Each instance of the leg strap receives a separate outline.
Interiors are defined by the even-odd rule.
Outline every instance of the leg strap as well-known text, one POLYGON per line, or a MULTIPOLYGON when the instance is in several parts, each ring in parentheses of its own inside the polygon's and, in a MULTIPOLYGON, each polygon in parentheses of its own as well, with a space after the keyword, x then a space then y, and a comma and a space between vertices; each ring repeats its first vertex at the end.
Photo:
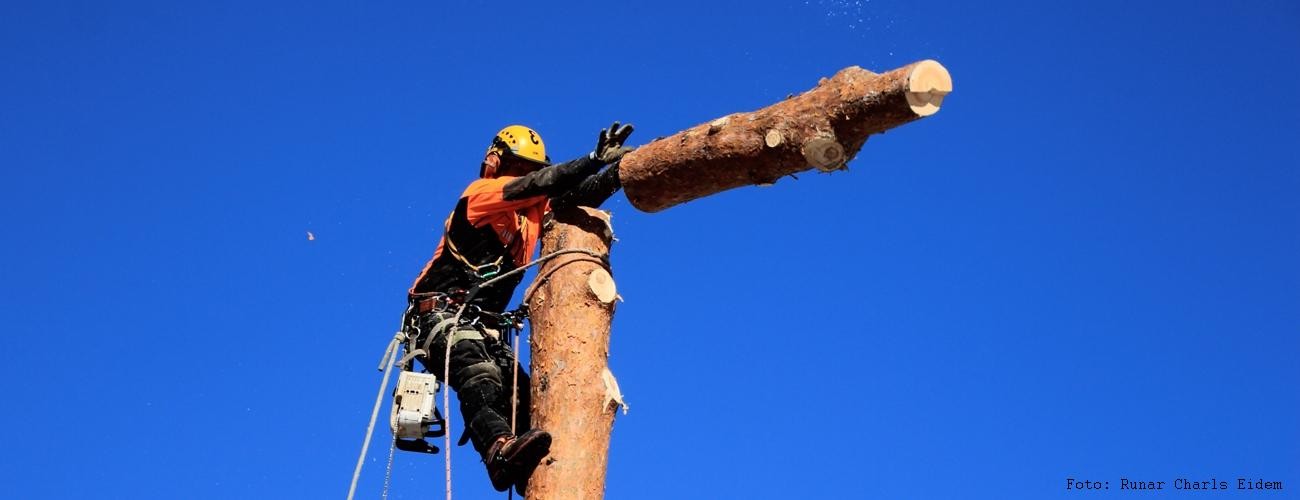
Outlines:
MULTIPOLYGON (((427 353, 431 350, 431 347, 435 339, 447 334, 448 331, 456 328, 455 320, 454 316, 442 315, 428 336, 422 342, 419 349, 427 353)), ((449 343, 454 346, 457 342, 468 339, 475 340, 481 340, 484 338, 483 334, 471 327, 467 328, 459 329, 452 333, 449 339, 449 343)), ((407 349, 413 353, 417 349, 407 349)))
POLYGON ((480 332, 472 328, 458 329, 452 334, 449 340, 450 345, 454 346, 461 341, 466 340, 484 340, 484 335, 480 332))

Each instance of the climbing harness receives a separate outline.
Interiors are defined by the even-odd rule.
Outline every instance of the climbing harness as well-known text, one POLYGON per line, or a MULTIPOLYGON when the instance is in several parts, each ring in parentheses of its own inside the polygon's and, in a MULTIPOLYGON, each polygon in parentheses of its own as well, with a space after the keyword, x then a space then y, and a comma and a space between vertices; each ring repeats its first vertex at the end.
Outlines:
MULTIPOLYGON (((486 311, 471 302, 479 291, 562 255, 579 253, 603 260, 604 256, 588 249, 565 249, 546 254, 526 264, 491 277, 467 290, 412 294, 412 300, 403 315, 401 328, 390 341, 379 364, 383 375, 350 486, 347 500, 353 500, 374 428, 393 367, 400 366, 399 382, 394 392, 390 425, 394 438, 391 446, 404 451, 436 453, 440 450, 424 438, 442 437, 446 484, 446 500, 452 500, 451 452, 449 419, 443 417, 434 402, 442 384, 431 374, 415 372, 413 362, 417 356, 426 355, 435 337, 452 332, 447 342, 442 374, 449 373, 451 348, 461 335, 482 334, 474 330, 457 328, 463 326, 487 326, 482 323, 485 318, 492 320, 500 329, 501 341, 509 346, 517 345, 520 330, 528 315, 527 298, 518 310, 500 313, 486 311), (420 333, 417 316, 427 312, 449 313, 454 308, 455 314, 438 322, 419 347, 413 345, 420 333), (505 340, 514 333, 514 341, 505 340), (400 355, 404 346, 408 352, 400 355)), ((511 431, 515 432, 515 417, 517 401, 518 357, 513 355, 511 431)), ((442 391, 442 408, 450 408, 449 391, 442 391)), ((389 479, 386 475, 382 497, 387 498, 389 479)), ((391 475, 392 451, 391 447, 388 468, 391 475)))

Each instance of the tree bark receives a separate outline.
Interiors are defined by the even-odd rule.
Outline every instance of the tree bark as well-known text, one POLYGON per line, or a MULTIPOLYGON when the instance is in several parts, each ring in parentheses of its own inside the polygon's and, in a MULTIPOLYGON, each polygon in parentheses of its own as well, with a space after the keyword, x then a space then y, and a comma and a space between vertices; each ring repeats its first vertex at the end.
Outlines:
POLYGON ((531 477, 527 493, 529 499, 582 500, 603 498, 609 442, 615 412, 622 401, 608 364, 609 332, 617 294, 608 266, 608 255, 612 234, 608 213, 592 208, 577 207, 555 210, 543 225, 542 254, 568 249, 586 249, 601 255, 601 259, 578 253, 561 255, 543 264, 527 295, 531 318, 531 348, 532 362, 531 411, 533 426, 548 431, 553 438, 550 454, 541 463, 531 477))
POLYGON ((655 212, 701 197, 746 185, 769 185, 784 176, 813 168, 828 171, 840 169, 857 154, 869 136, 938 112, 944 96, 953 90, 948 71, 936 61, 925 60, 879 75, 855 66, 844 69, 829 79, 823 78, 814 89, 757 111, 732 114, 652 142, 626 155, 621 162, 620 179, 630 203, 642 211, 655 212))

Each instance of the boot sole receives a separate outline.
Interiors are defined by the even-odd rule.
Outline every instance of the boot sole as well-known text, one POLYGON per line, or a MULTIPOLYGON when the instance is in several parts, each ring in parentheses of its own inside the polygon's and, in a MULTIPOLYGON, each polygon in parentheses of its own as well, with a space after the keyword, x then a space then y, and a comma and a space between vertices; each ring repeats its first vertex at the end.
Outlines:
POLYGON ((542 434, 529 442, 512 457, 508 461, 515 471, 526 471, 531 472, 545 456, 549 454, 552 438, 549 434, 542 434))
POLYGON ((519 469, 514 472, 514 487, 517 494, 522 498, 526 498, 526 493, 527 485, 532 474, 545 456, 549 454, 550 445, 552 440, 550 434, 546 434, 537 438, 534 445, 536 449, 542 450, 537 457, 525 456, 519 456, 519 469))
POLYGON ((531 439, 518 451, 506 459, 506 464, 495 474, 490 475, 490 479, 493 486, 497 491, 505 491, 515 484, 526 480, 544 457, 549 454, 552 439, 550 435, 544 433, 531 439))

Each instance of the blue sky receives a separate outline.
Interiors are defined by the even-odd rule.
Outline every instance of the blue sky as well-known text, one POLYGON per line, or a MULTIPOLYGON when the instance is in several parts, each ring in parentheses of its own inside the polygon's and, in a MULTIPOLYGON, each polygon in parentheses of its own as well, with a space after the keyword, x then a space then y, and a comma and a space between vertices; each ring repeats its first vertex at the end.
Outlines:
MULTIPOLYGON (((1065 480, 1267 479, 1300 490, 1300 364, 1300 165, 1296 153, 1300 10, 1294 2, 929 2, 813 0, 785 2, 608 2, 567 5, 448 2, 4 2, 0 7, 0 219, 7 235, 0 249, 0 324, 5 325, 0 374, 9 410, 0 413, 6 498, 326 498, 344 496, 378 379, 374 366, 402 311, 405 289, 435 247, 439 224, 475 171, 488 137, 506 123, 537 127, 557 160, 586 153, 598 129, 616 119, 636 123, 635 145, 729 113, 765 107, 851 64, 882 71, 931 57, 951 70, 956 88, 938 115, 873 138, 845 173, 785 179, 772 188, 734 190, 652 215, 638 212, 620 195, 609 203, 619 240, 612 257, 623 303, 615 319, 611 363, 632 410, 616 421, 608 473, 609 498, 1035 498, 1121 496, 1121 491, 1066 492, 1065 480)), ((394 470, 393 498, 439 498, 443 480, 441 457, 398 455, 394 470)), ((468 448, 458 448, 454 476, 458 498, 497 498, 468 448)), ((379 436, 360 489, 363 497, 378 497, 386 446, 379 436)))

